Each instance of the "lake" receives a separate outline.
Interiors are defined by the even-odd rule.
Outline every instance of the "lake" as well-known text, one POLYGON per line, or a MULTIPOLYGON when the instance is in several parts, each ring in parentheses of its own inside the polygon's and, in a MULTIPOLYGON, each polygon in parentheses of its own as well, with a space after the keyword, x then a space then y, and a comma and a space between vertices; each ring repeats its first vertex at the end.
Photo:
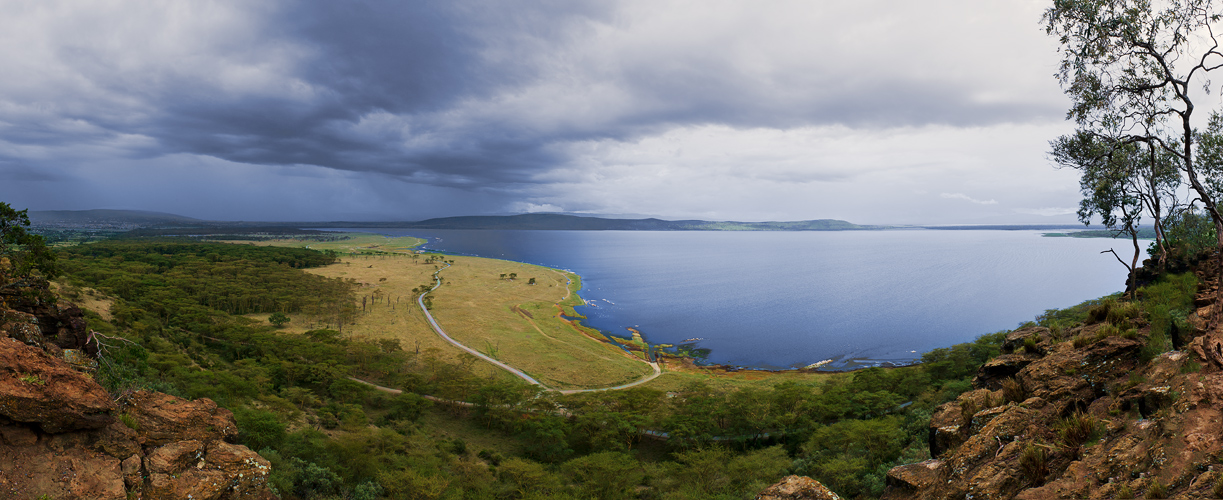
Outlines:
POLYGON ((639 330, 650 344, 677 344, 696 337, 695 347, 709 349, 708 362, 757 368, 791 368, 829 360, 828 369, 911 362, 932 349, 972 340, 982 334, 1012 328, 1049 308, 1062 308, 1125 289, 1126 269, 1104 250, 1115 247, 1124 257, 1128 243, 1122 240, 1041 237, 1040 231, 962 230, 921 230, 793 232, 518 231, 405 229, 371 231, 391 235, 408 235, 429 238, 427 248, 455 254, 497 258, 571 270, 582 276, 585 284, 580 294, 590 305, 578 308, 588 325, 613 335, 629 337, 628 326, 639 330))

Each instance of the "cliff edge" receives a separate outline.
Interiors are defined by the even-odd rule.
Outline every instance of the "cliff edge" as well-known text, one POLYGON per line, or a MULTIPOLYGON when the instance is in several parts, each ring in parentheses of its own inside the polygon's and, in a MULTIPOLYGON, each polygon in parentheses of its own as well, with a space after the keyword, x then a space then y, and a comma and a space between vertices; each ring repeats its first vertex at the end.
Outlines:
POLYGON ((895 467, 888 473, 886 499, 1219 498, 1223 495, 1223 342, 1223 331, 1214 311, 1219 294, 1218 283, 1205 277, 1219 275, 1213 269, 1203 272, 1194 305, 1198 310, 1185 321, 1191 328, 1171 328, 1171 350, 1149 348, 1154 330, 1132 303, 1103 304, 1092 311, 1086 323, 1062 331, 1032 325, 1009 334, 1002 355, 980 367, 971 390, 936 409, 929 424, 930 461, 895 467))
POLYGON ((174 499, 215 500, 276 498, 267 485, 269 463, 247 447, 233 443, 238 433, 233 413, 204 398, 192 401, 157 392, 139 391, 114 397, 90 377, 98 351, 79 309, 71 305, 59 306, 47 301, 45 286, 36 293, 9 294, 1 297, 0 318, 0 499, 66 498, 111 499, 174 499))

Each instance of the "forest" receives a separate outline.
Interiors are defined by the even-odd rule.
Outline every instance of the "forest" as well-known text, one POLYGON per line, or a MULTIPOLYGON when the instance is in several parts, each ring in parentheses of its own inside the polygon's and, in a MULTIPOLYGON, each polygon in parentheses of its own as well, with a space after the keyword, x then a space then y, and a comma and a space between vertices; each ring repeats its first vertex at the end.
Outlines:
MULTIPOLYGON (((236 414, 242 442, 273 462, 272 484, 284 498, 321 499, 428 498, 749 498, 787 473, 813 476, 846 498, 880 496, 888 468, 928 458, 928 424, 931 410, 967 390, 978 366, 999 353, 1006 331, 925 354, 921 365, 893 369, 874 368, 833 375, 817 383, 784 382, 765 389, 716 390, 698 381, 674 393, 644 388, 563 396, 508 379, 473 375, 476 358, 464 355, 449 363, 436 350, 410 351, 394 340, 353 338, 340 333, 357 303, 353 283, 311 275, 302 269, 334 263, 338 256, 312 250, 170 240, 104 241, 59 249, 66 299, 95 290, 114 299, 109 321, 89 311, 90 326, 105 336, 99 380, 116 395, 143 387, 189 398, 209 397, 236 414), (308 312, 336 325, 295 335, 242 315, 257 312, 308 312), (399 395, 380 390, 353 379, 402 390, 399 395)), ((1051 311, 1042 320, 1062 322, 1085 316, 1095 300, 1064 311, 1051 311)))

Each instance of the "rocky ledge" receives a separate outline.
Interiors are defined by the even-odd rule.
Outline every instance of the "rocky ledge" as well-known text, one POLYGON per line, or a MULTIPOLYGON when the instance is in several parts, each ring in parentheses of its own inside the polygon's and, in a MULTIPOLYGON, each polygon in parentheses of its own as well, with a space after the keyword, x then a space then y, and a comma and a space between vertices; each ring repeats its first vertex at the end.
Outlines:
POLYGON ((1096 336, 1102 324, 1083 326, 1057 338, 1046 328, 1032 327, 1011 333, 1002 355, 979 369, 973 390, 938 408, 929 423, 931 456, 937 459, 891 469, 885 499, 1218 498, 1223 486, 1223 410, 1223 366, 1211 350, 1223 336, 1220 330, 1199 331, 1186 350, 1166 352, 1147 362, 1141 362, 1142 337, 1096 336), (1067 339, 1097 339, 1088 344, 1067 339))
POLYGON ((162 393, 139 391, 116 398, 63 357, 65 353, 86 352, 84 324, 77 308, 44 306, 22 310, 0 309, 0 499, 68 498, 118 500, 133 498, 215 500, 276 498, 267 485, 269 463, 250 449, 233 443, 238 433, 233 414, 205 398, 191 401, 162 393))

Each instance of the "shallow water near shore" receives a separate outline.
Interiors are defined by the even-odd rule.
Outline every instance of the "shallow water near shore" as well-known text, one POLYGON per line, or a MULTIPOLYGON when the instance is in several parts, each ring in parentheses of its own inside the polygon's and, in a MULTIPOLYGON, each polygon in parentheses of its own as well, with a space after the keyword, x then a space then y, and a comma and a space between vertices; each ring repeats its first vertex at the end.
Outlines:
POLYGON ((378 233, 429 238, 426 248, 453 253, 511 260, 570 270, 582 276, 585 323, 616 336, 631 337, 627 328, 636 328, 650 344, 677 344, 696 337, 695 347, 709 349, 708 362, 755 368, 793 368, 830 360, 823 369, 841 369, 913 361, 932 349, 972 340, 982 334, 1012 328, 1049 308, 1061 308, 1123 290, 1126 271, 1111 255, 1099 253, 1113 247, 1124 256, 1129 243, 1121 240, 1042 237, 1040 231, 972 231, 910 230, 818 232, 718 232, 409 230, 374 230, 378 233))

